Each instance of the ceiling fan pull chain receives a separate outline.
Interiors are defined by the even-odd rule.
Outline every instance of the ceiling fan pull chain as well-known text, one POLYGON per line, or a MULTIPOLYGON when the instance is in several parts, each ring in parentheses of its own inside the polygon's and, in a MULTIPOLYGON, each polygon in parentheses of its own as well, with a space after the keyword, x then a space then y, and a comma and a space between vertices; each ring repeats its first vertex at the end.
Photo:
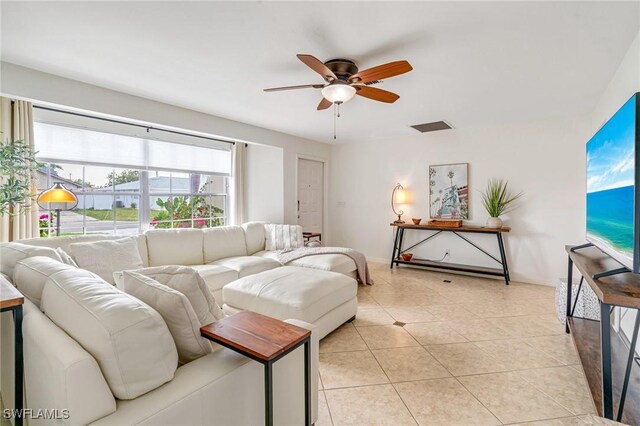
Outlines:
POLYGON ((336 134, 337 132, 336 131, 337 123, 336 122, 338 118, 338 108, 340 108, 340 105, 338 104, 333 104, 333 140, 335 140, 337 139, 336 134))

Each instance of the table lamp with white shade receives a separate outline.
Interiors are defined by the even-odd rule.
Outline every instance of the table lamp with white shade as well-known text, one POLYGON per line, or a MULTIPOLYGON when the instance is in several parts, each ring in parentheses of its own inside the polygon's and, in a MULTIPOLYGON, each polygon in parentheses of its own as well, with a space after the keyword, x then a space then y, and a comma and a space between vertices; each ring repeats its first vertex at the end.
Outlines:
POLYGON ((395 204, 404 204, 408 203, 408 197, 407 192, 399 182, 394 188, 392 192, 391 202, 391 206, 394 214, 398 216, 397 220, 392 223, 397 224, 405 224, 401 217, 405 212, 402 210, 396 210, 395 204))

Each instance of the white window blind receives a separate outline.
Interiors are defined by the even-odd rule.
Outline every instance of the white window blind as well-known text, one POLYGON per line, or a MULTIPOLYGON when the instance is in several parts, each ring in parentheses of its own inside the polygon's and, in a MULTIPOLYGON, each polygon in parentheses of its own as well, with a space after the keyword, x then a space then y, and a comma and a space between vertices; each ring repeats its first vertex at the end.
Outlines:
POLYGON ((229 175, 231 166, 231 154, 229 150, 214 149, 191 145, 146 139, 45 123, 35 122, 34 127, 34 139, 38 157, 41 161, 89 163, 143 169, 157 169, 229 175))

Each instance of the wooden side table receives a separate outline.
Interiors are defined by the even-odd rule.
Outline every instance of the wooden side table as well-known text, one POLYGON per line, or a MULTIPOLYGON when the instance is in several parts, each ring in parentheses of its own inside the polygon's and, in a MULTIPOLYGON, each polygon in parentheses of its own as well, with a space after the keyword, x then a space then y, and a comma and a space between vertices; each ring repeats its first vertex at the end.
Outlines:
POLYGON ((14 355, 15 369, 14 383, 15 389, 14 403, 15 407, 15 426, 21 426, 23 423, 23 380, 24 374, 22 324, 24 297, 11 283, 0 276, 0 312, 12 311, 13 315, 15 331, 14 355))
POLYGON ((281 358, 285 356, 300 346, 304 345, 305 408, 305 425, 311 426, 311 391, 310 387, 311 365, 310 331, 267 316, 248 311, 244 311, 204 326, 200 330, 202 336, 212 341, 228 348, 264 365, 265 397, 265 425, 273 426, 273 386, 272 365, 281 358))
POLYGON ((322 241, 321 233, 317 232, 303 232, 303 240, 304 238, 305 242, 308 242, 312 239, 310 238, 315 238, 319 239, 317 241, 321 243, 322 241))

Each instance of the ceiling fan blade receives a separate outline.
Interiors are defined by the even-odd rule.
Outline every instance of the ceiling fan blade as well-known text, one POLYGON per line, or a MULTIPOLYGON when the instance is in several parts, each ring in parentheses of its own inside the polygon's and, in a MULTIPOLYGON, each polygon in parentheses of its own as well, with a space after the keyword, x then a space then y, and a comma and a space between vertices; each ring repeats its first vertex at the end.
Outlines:
POLYGON ((323 98, 319 104, 317 108, 318 112, 320 110, 324 110, 332 106, 332 102, 328 101, 327 99, 323 98))
POLYGON ((336 75, 322 62, 318 59, 311 55, 305 54, 297 54, 297 57, 306 65, 319 74, 327 81, 331 81, 337 79, 336 75))
POLYGON ((366 86, 352 86, 356 88, 356 95, 362 96, 367 98, 381 102, 390 103, 394 103, 400 96, 392 92, 372 87, 366 86))
POLYGON ((406 73, 413 69, 411 65, 405 60, 397 61, 378 66, 356 73, 349 78, 349 81, 354 82, 360 82, 367 83, 365 82, 380 80, 392 77, 406 73))
POLYGON ((310 84, 306 85, 298 85, 272 88, 262 89, 266 92, 280 91, 287 90, 291 90, 307 88, 312 88, 319 89, 325 87, 325 85, 323 84, 310 84))

